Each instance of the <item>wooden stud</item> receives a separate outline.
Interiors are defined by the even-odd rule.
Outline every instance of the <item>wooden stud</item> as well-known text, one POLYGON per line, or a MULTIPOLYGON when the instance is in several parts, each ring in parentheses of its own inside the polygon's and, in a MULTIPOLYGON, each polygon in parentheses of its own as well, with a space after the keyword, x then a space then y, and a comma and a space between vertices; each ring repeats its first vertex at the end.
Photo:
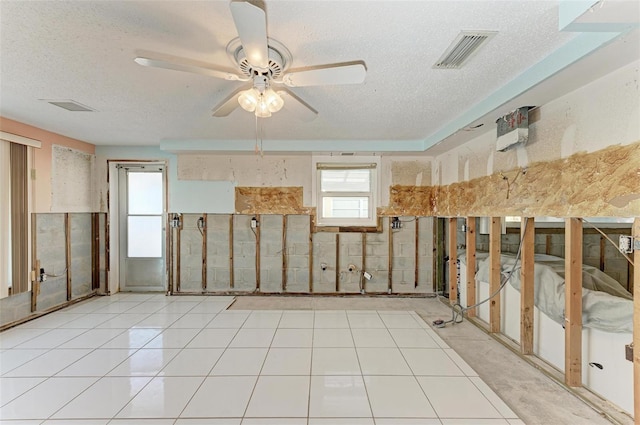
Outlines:
MULTIPOLYGON (((465 245, 466 243, 466 305, 469 306, 476 304, 476 281, 475 277, 476 271, 476 241, 477 237, 476 232, 476 217, 467 217, 466 224, 467 231, 465 245)), ((467 311, 468 317, 476 317, 476 308, 472 308, 467 311)))
POLYGON ((283 227, 282 236, 282 292, 286 292, 287 284, 287 268, 288 270, 286 247, 287 220, 287 216, 283 214, 282 219, 282 229, 283 227))
POLYGON ((67 297, 67 301, 70 301, 72 298, 72 286, 71 263, 71 219, 69 213, 65 213, 64 217, 65 219, 65 235, 66 243, 65 241, 66 249, 66 277, 67 297))
POLYGON ((521 286, 520 293, 521 301, 520 340, 522 354, 533 354, 534 324, 534 272, 535 228, 534 218, 526 217, 521 217, 522 242, 521 253, 521 268, 520 272, 521 286))
MULTIPOLYGON (((635 248, 633 258, 634 263, 633 292, 634 305, 633 322, 633 341, 634 389, 634 416, 637 422, 640 417, 640 250, 635 248)), ((636 217, 634 221, 632 235, 634 235, 634 241, 640 241, 640 217, 636 217)))
POLYGON ((364 273, 367 269, 366 268, 366 233, 362 233, 361 236, 361 241, 362 245, 361 248, 362 252, 361 261, 361 267, 362 269, 360 273, 360 279, 361 283, 360 288, 362 293, 366 293, 366 281, 364 278, 364 273))
POLYGON ((229 264, 230 288, 233 289, 234 287, 234 259, 233 261, 234 253, 234 242, 233 238, 234 220, 234 215, 230 213, 229 220, 229 264))
POLYGON ((448 218, 448 248, 449 266, 448 270, 449 290, 449 299, 451 304, 457 303, 458 299, 457 267, 457 218, 448 218))
POLYGON ((35 279, 32 279, 31 296, 31 312, 35 312, 37 309, 37 296, 40 291, 40 283, 39 279, 40 267, 40 262, 37 258, 37 251, 36 247, 37 239, 36 218, 36 214, 31 213, 31 254, 32 264, 34 269, 35 279))
POLYGON ((256 242, 255 262, 256 276, 256 292, 260 292, 261 277, 260 268, 260 263, 261 251, 260 247, 261 241, 261 231, 260 233, 261 225, 261 216, 257 215, 258 225, 255 230, 256 242))
POLYGON ((392 224, 393 218, 389 216, 388 223, 388 227, 389 233, 388 244, 388 291, 387 289, 388 294, 392 294, 393 259, 393 233, 392 224))
POLYGON ((492 217, 490 227, 490 271, 489 294, 494 295, 489 302, 489 314, 490 318, 489 323, 490 332, 497 333, 501 331, 501 295, 498 291, 501 283, 501 217, 492 217))
POLYGON ((604 272, 605 268, 605 258, 606 240, 604 236, 600 234, 600 243, 599 254, 600 258, 599 263, 599 269, 604 272))
POLYGON ((181 232, 183 225, 184 216, 180 216, 180 225, 176 229, 176 246, 175 250, 176 254, 176 269, 175 278, 176 284, 175 289, 176 293, 181 293, 181 232))
POLYGON ((582 245, 583 241, 582 222, 579 218, 566 218, 565 245, 565 384, 571 387, 578 387, 582 385, 582 264, 582 245))
POLYGON ((419 218, 417 215, 415 218, 415 234, 414 238, 415 242, 415 255, 414 262, 415 266, 414 283, 414 289, 418 287, 419 277, 419 218))
POLYGON ((110 227, 108 213, 105 216, 105 277, 104 275, 105 283, 105 294, 110 295, 110 281, 109 283, 110 273, 110 227))
POLYGON ((207 226, 207 215, 205 212, 202 216, 203 222, 203 228, 201 229, 202 233, 202 266, 201 264, 202 270, 202 291, 206 293, 207 287, 207 226))
POLYGON ((546 235, 545 254, 547 255, 551 255, 552 237, 551 233, 546 235))
POLYGON ((174 262, 173 255, 173 237, 174 229, 171 225, 171 218, 172 214, 167 214, 167 220, 166 224, 167 234, 167 272, 168 279, 167 288, 167 295, 173 295, 173 266, 174 262))
POLYGON ((309 252, 308 256, 309 274, 309 293, 313 293, 313 235, 313 217, 311 214, 309 217, 310 221, 309 236, 309 252))
POLYGON ((340 293, 340 239, 340 235, 338 232, 336 235, 336 257, 335 262, 336 266, 335 275, 335 289, 336 293, 340 293))

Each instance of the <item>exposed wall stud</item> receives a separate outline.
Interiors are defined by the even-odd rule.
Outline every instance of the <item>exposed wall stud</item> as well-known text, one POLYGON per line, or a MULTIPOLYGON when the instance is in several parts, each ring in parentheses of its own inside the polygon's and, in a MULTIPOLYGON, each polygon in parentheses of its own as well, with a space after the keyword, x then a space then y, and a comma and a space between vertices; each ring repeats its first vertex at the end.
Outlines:
POLYGON ((338 232, 335 236, 336 250, 335 265, 336 263, 335 278, 335 289, 336 293, 340 293, 340 235, 338 232))
POLYGON ((255 262, 256 284, 256 292, 260 292, 261 275, 260 274, 260 260, 261 252, 260 248, 261 234, 261 227, 262 221, 260 215, 258 215, 257 218, 259 225, 254 229, 255 233, 256 241, 255 262))
POLYGON ((388 286, 387 292, 390 294, 392 293, 393 269, 393 231, 392 227, 393 217, 388 217, 388 230, 389 234, 388 243, 388 286))
POLYGON ((449 290, 449 299, 451 304, 455 304, 458 300, 457 273, 457 218, 453 217, 448 219, 448 248, 449 266, 448 270, 449 290))
POLYGON ((605 268, 605 256, 606 240, 604 236, 600 234, 600 244, 599 253, 600 257, 599 262, 599 269, 604 272, 605 268))
POLYGON ((70 301, 72 298, 72 286, 71 263, 71 221, 69 213, 65 213, 64 217, 65 221, 65 228, 66 250, 66 256, 65 254, 66 262, 66 277, 67 297, 67 301, 70 301))
POLYGON ((489 301, 490 320, 489 323, 490 332, 497 333, 501 331, 501 295, 498 291, 501 283, 501 217, 492 217, 490 227, 490 270, 489 295, 497 294, 489 301))
POLYGON ((40 262, 37 258, 37 249, 36 242, 37 244, 36 214, 32 213, 31 216, 31 259, 32 259, 31 263, 33 266, 35 273, 35 279, 32 279, 31 294, 31 312, 35 312, 37 309, 37 297, 39 293, 40 289, 40 283, 38 278, 40 270, 40 262))
POLYGON ((287 226, 287 216, 283 214, 282 218, 283 222, 282 223, 282 227, 283 231, 282 232, 282 292, 286 292, 287 288, 287 267, 288 269, 287 262, 286 242, 287 226))
POLYGON ((362 270, 360 272, 360 281, 361 283, 360 288, 362 293, 366 293, 366 281, 364 278, 364 272, 366 272, 366 239, 367 241, 366 233, 361 233, 361 244, 362 242, 361 251, 361 266, 362 270))
POLYGON ((309 293, 313 293, 313 217, 311 214, 309 217, 310 222, 309 233, 309 252, 308 256, 309 274, 309 293))
POLYGON ((582 264, 582 245, 583 241, 582 222, 579 218, 566 218, 565 245, 565 384, 571 387, 578 387, 582 385, 582 264))
POLYGON ((522 242, 521 255, 521 268, 520 272, 521 286, 520 292, 521 300, 520 341, 522 354, 533 354, 534 324, 534 267, 535 233, 535 225, 534 218, 522 217, 521 220, 522 242))
MULTIPOLYGON (((466 305, 469 306, 476 304, 476 281, 475 277, 476 271, 476 217, 467 217, 466 224, 467 231, 465 237, 466 235, 466 305)), ((476 308, 471 308, 467 313, 469 317, 476 317, 476 308)))
POLYGON ((208 229, 207 222, 207 215, 206 213, 202 215, 202 226, 201 230, 202 234, 202 250, 201 248, 202 254, 202 291, 206 293, 207 287, 207 227, 208 229))
POLYGON ((233 240, 234 220, 234 215, 230 213, 229 220, 229 264, 230 288, 233 289, 234 287, 234 244, 233 240))
POLYGON ((175 282, 176 280, 175 290, 177 293, 181 293, 181 233, 183 226, 184 219, 181 219, 179 225, 176 229, 176 245, 175 249, 176 253, 176 263, 175 282))
POLYGON ((420 242, 419 235, 419 218, 417 215, 415 218, 415 238, 414 236, 415 244, 415 257, 414 262, 415 266, 414 281, 414 289, 418 288, 419 276, 419 240, 420 242))
POLYGON ((167 240, 166 244, 167 248, 167 275, 168 279, 167 286, 167 295, 173 295, 174 264, 173 251, 174 253, 173 244, 174 229, 171 225, 171 218, 172 214, 167 214, 167 220, 166 224, 167 234, 167 240))
MULTIPOLYGON (((634 261, 633 296, 634 301, 633 318, 633 344, 634 348, 633 353, 634 377, 634 416, 637 421, 640 416, 640 250, 635 249, 633 257, 634 261)), ((636 241, 640 240, 640 217, 636 217, 633 226, 633 234, 636 241)))

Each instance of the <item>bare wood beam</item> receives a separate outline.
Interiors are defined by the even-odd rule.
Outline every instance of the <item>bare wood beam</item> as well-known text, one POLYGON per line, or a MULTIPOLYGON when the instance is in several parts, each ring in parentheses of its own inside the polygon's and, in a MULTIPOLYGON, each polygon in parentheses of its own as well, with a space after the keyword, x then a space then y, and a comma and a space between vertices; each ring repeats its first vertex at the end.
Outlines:
POLYGON ((72 291, 71 258, 71 219, 69 213, 65 213, 65 236, 66 256, 65 254, 66 262, 66 281, 67 297, 67 301, 70 301, 72 298, 72 291))
POLYGON ((501 294, 498 292, 500 287, 501 281, 501 217, 492 217, 490 227, 490 270, 489 295, 497 294, 491 300, 489 304, 489 313, 490 318, 489 323, 490 332, 495 333, 500 332, 501 328, 501 294))
POLYGON ((174 229, 171 225, 172 220, 171 219, 172 214, 167 214, 166 231, 167 236, 166 241, 167 257, 168 283, 168 287, 167 291, 168 295, 173 295, 173 237, 174 229))
MULTIPOLYGON (((476 281, 475 277, 476 271, 476 217, 467 217, 466 224, 467 229, 466 236, 466 305, 469 306, 476 304, 476 281)), ((467 311, 469 317, 476 317, 476 308, 473 308, 467 311)))
MULTIPOLYGON (((234 228, 234 215, 230 213, 229 220, 229 264, 230 288, 233 289, 235 284, 234 283, 234 240, 233 236, 234 228)), ((178 233, 179 236, 179 230, 178 233)))
MULTIPOLYGON (((633 344, 634 348, 633 352, 634 378, 634 416, 638 422, 640 415, 640 250, 635 249, 634 252, 634 275, 633 279, 634 283, 633 288, 634 309, 633 320, 633 344)), ((640 241, 640 218, 636 217, 634 221, 633 228, 634 241, 640 241)))
POLYGON ((393 233, 392 224, 393 218, 389 216, 388 221, 388 230, 389 234, 388 241, 388 286, 387 290, 388 294, 392 294, 392 287, 393 255, 393 233))
POLYGON ((336 269, 335 272, 335 289, 336 293, 340 293, 340 235, 338 232, 335 236, 336 253, 335 258, 336 269))
POLYGON ((534 306, 534 262, 535 240, 535 227, 534 218, 528 217, 521 217, 522 244, 521 253, 521 268, 520 272, 521 284, 521 288, 520 292, 521 298, 520 341, 522 354, 533 354, 534 306))
POLYGON ((364 279, 364 275, 363 273, 367 270, 366 261, 366 233, 362 233, 361 236, 361 241, 362 259, 361 257, 362 265, 361 264, 362 271, 358 274, 360 274, 361 290, 362 293, 366 292, 366 280, 364 279))
POLYGON ((453 217, 448 219, 448 247, 449 267, 448 271, 449 289, 449 299, 451 304, 455 304, 458 299, 457 276, 457 268, 456 264, 457 260, 457 218, 453 217))
POLYGON ((176 281, 175 290, 176 294, 181 292, 181 233, 183 226, 184 215, 180 217, 179 225, 176 229, 176 248, 175 246, 176 268, 175 279, 176 281))
POLYGON ((308 253, 309 277, 309 292, 312 293, 313 291, 313 264, 314 266, 313 259, 313 217, 311 214, 309 217, 310 222, 309 233, 309 249, 308 253))
POLYGON ((287 284, 287 268, 288 270, 287 259, 286 237, 287 231, 287 216, 283 214, 282 219, 282 230, 283 228, 282 237, 282 292, 286 292, 287 284))
POLYGON ((259 225, 255 228, 256 244, 255 260, 256 278, 256 291, 260 293, 261 278, 260 267, 261 251, 260 247, 261 243, 261 216, 259 214, 257 218, 259 225))
POLYGON ((565 384, 571 387, 578 387, 582 385, 582 258, 582 221, 577 218, 566 218, 565 247, 565 384))
POLYGON ((202 256, 201 260, 202 262, 201 266, 202 278, 201 276, 202 281, 201 286, 204 293, 207 289, 207 226, 207 214, 205 213, 202 217, 202 223, 203 223, 201 231, 202 231, 202 256))
POLYGON ((419 234, 419 218, 417 215, 415 218, 415 233, 414 237, 415 243, 415 253, 414 251, 415 257, 414 261, 415 266, 414 281, 414 289, 418 287, 419 279, 419 245, 420 241, 419 234))
POLYGON ((31 312, 35 312, 37 309, 37 297, 40 291, 40 262, 37 258, 37 229, 36 222, 37 218, 36 214, 32 213, 31 216, 31 258, 34 272, 31 278, 32 283, 31 292, 31 312))

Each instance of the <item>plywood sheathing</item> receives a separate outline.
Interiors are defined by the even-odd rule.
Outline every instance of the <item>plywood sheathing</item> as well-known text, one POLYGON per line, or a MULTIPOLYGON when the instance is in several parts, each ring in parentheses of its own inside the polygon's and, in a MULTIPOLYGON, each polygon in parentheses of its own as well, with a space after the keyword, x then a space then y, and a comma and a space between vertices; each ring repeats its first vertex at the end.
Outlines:
POLYGON ((236 187, 235 192, 235 207, 236 213, 243 214, 312 214, 313 208, 303 206, 303 187, 236 187))
POLYGON ((532 216, 555 216, 559 217, 576 216, 635 216, 640 214, 640 142, 625 146, 612 146, 596 152, 575 154, 565 159, 530 164, 525 170, 518 168, 446 186, 391 186, 389 206, 378 211, 384 215, 453 216, 505 216, 509 215, 532 216))

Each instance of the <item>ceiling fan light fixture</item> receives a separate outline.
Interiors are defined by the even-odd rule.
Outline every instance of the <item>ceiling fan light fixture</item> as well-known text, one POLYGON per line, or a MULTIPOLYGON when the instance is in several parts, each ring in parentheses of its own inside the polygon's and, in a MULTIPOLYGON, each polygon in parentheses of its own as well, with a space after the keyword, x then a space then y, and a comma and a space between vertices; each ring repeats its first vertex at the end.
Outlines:
POLYGON ((253 88, 241 92, 238 98, 238 102, 243 109, 249 112, 255 112, 258 105, 259 99, 260 94, 253 88))
POLYGON ((283 99, 275 92, 270 88, 265 91, 262 97, 268 108, 270 112, 278 112, 283 107, 284 103, 283 99))

